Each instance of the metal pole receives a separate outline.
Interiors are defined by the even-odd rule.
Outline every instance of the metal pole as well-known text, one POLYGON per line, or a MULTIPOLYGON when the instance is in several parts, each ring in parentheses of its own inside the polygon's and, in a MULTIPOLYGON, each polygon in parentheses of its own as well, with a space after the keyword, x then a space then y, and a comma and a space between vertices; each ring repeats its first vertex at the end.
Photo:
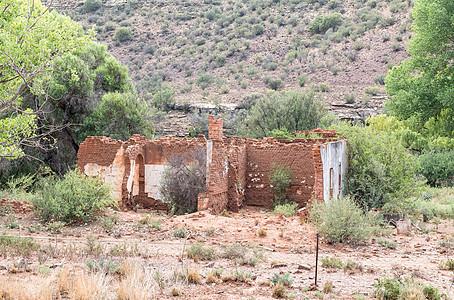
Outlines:
POLYGON ((318 261, 319 245, 319 233, 317 233, 316 236, 316 256, 315 273, 315 286, 317 286, 317 281, 318 265, 318 261))

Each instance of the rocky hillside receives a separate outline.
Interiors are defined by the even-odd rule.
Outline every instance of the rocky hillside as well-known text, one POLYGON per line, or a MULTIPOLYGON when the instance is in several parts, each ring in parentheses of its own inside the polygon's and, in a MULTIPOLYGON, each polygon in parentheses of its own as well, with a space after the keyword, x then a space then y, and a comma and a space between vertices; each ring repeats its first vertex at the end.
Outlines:
POLYGON ((164 90, 171 94, 173 89, 177 103, 192 103, 231 104, 240 103, 244 96, 253 93, 266 93, 269 89, 280 90, 299 89, 313 86, 321 91, 325 100, 333 111, 344 117, 355 117, 377 112, 386 98, 383 85, 386 71, 406 57, 406 43, 410 36, 412 0, 400 0, 158 0, 112 1, 90 0, 73 2, 69 0, 59 2, 56 8, 80 22, 87 28, 94 27, 99 41, 108 45, 111 52, 128 67, 140 93, 149 100, 158 90, 164 90))

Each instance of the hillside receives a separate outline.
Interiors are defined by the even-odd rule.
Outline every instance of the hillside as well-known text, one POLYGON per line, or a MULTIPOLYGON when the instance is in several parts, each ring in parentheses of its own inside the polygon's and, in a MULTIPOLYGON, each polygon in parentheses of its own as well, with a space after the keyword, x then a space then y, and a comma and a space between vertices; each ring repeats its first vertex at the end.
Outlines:
POLYGON ((287 90, 315 86, 320 90, 332 110, 342 117, 355 118, 377 112, 386 98, 383 85, 386 71, 406 57, 405 45, 410 36, 410 18, 411 0, 349 0, 345 1, 335 0, 245 0, 241 1, 225 0, 165 0, 114 2, 101 2, 97 0, 87 0, 83 2, 59 2, 57 8, 88 28, 94 26, 99 41, 109 45, 109 51, 123 63, 127 65, 140 93, 149 100, 159 90, 165 90, 171 95, 170 86, 175 92, 175 99, 179 103, 237 104, 247 95, 254 93, 266 93, 268 89, 287 90))

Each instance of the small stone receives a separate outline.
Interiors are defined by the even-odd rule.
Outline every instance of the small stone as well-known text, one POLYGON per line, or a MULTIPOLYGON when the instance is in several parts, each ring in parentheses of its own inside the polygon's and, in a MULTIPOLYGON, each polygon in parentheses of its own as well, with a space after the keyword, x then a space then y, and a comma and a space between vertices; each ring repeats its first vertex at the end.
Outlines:
POLYGON ((298 264, 298 269, 309 270, 311 270, 311 266, 307 264, 300 264, 299 266, 298 264))
POLYGON ((276 268, 285 267, 288 265, 284 263, 279 263, 277 264, 272 265, 272 268, 276 268))

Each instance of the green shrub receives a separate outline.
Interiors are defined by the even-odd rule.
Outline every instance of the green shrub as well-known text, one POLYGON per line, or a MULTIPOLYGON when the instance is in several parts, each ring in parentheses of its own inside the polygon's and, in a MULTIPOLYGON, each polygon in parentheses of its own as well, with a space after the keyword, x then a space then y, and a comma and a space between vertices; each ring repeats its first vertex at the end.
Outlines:
POLYGON ((411 299, 424 299, 433 300, 446 299, 446 294, 440 294, 437 289, 430 285, 425 286, 423 283, 414 281, 413 279, 404 278, 396 276, 392 278, 383 277, 377 280, 374 284, 374 291, 373 296, 379 299, 388 300, 411 299))
POLYGON ((439 264, 439 268, 443 270, 447 270, 454 271, 454 260, 449 258, 450 259, 448 259, 444 261, 439 264))
POLYGON ((322 267, 327 268, 335 268, 340 269, 344 267, 344 264, 342 260, 338 258, 334 257, 324 257, 321 259, 322 267))
POLYGON ((378 217, 372 213, 364 213, 359 206, 358 207, 350 197, 345 197, 336 200, 332 199, 327 202, 320 202, 314 201, 310 210, 311 219, 317 227, 321 235, 330 243, 339 243, 344 242, 359 243, 366 240, 378 231, 378 217))
POLYGON ((274 195, 273 202, 273 206, 286 204, 288 202, 288 198, 287 194, 288 194, 290 190, 290 186, 293 180, 292 173, 289 166, 284 166, 280 164, 275 164, 273 163, 270 171, 268 175, 268 178, 270 182, 271 190, 274 195))
POLYGON ((198 79, 197 77, 196 83, 203 91, 213 83, 214 79, 212 75, 208 73, 200 73, 198 79))
POLYGON ((253 34, 257 36, 263 34, 263 33, 265 29, 265 27, 261 24, 256 24, 252 26, 252 30, 253 34))
POLYGON ((187 233, 185 229, 184 228, 180 228, 173 231, 173 233, 174 237, 183 238, 185 238, 187 235, 187 233))
POLYGON ((353 94, 345 94, 344 97, 346 101, 347 104, 351 104, 355 103, 355 95, 353 94))
POLYGON ((115 41, 119 42, 123 42, 128 41, 132 39, 132 29, 129 27, 118 27, 115 32, 113 39, 115 41))
POLYGON ((288 204, 276 205, 274 208, 273 213, 279 216, 291 217, 295 215, 298 207, 298 204, 296 203, 286 203, 288 204))
POLYGON ((374 82, 377 84, 381 85, 385 85, 385 82, 386 74, 381 74, 379 75, 378 75, 374 78, 374 82))
POLYGON ((276 285, 280 283, 281 284, 285 286, 291 286, 293 282, 293 279, 290 279, 290 272, 288 272, 284 274, 274 274, 272 278, 270 280, 276 285))
POLYGON ((307 81, 307 76, 303 75, 300 75, 298 78, 298 83, 300 87, 303 87, 307 81))
POLYGON ((195 259, 193 258, 204 260, 212 260, 216 258, 216 253, 214 248, 212 247, 204 246, 204 244, 202 243, 197 243, 195 244, 191 244, 188 248, 186 252, 187 257, 191 258, 195 259))
POLYGON ((169 110, 175 102, 175 93, 174 89, 167 85, 163 85, 159 91, 158 91, 153 95, 152 102, 155 107, 160 110, 169 110))
POLYGON ((288 91, 281 93, 273 92, 261 97, 258 97, 247 104, 248 108, 246 117, 239 126, 240 135, 254 137, 258 138, 266 136, 271 136, 273 130, 285 130, 289 132, 300 130, 308 130, 319 127, 325 128, 331 124, 336 118, 328 112, 324 104, 313 89, 308 91, 288 91))
POLYGON ((381 92, 381 88, 378 86, 369 86, 364 89, 365 94, 371 95, 373 96, 377 95, 381 92))
POLYGON ((101 212, 114 203, 110 191, 109 187, 96 177, 87 176, 76 169, 65 174, 62 179, 52 178, 45 179, 41 182, 41 186, 36 195, 32 200, 36 215, 42 222, 57 221, 61 221, 66 223, 83 222, 87 222, 93 220, 96 214, 101 212))
POLYGON ((228 245, 223 247, 221 252, 220 257, 230 259, 244 259, 247 251, 247 248, 239 245, 237 244, 231 244, 233 245, 228 245))
POLYGON ((381 132, 377 131, 370 127, 364 127, 360 125, 352 125, 348 123, 340 123, 333 127, 342 135, 348 139, 348 170, 346 175, 345 192, 351 195, 357 204, 367 210, 374 208, 382 209, 385 204, 395 203, 399 205, 403 203, 403 200, 407 199, 418 191, 419 185, 415 178, 417 164, 414 156, 407 151, 397 137, 389 133, 381 132))
POLYGON ((25 238, 17 236, 0 235, 0 256, 6 257, 7 255, 16 256, 26 256, 26 257, 30 256, 32 252, 38 249, 38 244, 31 238, 25 238))
POLYGON ((105 32, 114 31, 116 27, 115 24, 111 23, 107 23, 105 26, 105 31, 107 31, 105 32))
POLYGON ((333 29, 334 31, 342 24, 343 20, 342 16, 337 13, 333 13, 335 14, 324 15, 320 15, 318 16, 310 23, 308 31, 313 33, 320 34, 324 34, 329 29, 333 29))
POLYGON ((90 272, 96 273, 99 272, 105 274, 111 275, 116 274, 120 274, 121 272, 121 267, 120 263, 114 260, 110 259, 102 259, 90 260, 90 259, 85 262, 90 272))
POLYGON ((86 13, 87 12, 93 12, 99 9, 102 5, 102 4, 101 0, 86 0, 84 3, 83 7, 86 13))
POLYGON ((268 88, 272 89, 273 90, 278 90, 283 88, 284 87, 284 83, 282 80, 275 78, 271 78, 273 77, 266 76, 264 79, 264 81, 268 88))
POLYGON ((419 158, 419 167, 418 172, 424 176, 427 180, 428 184, 432 186, 454 186, 454 150, 448 150, 446 151, 429 151, 422 154, 419 158))
POLYGON ((393 241, 387 239, 379 238, 378 240, 377 238, 377 243, 386 248, 392 249, 396 249, 397 247, 397 243, 393 241))

